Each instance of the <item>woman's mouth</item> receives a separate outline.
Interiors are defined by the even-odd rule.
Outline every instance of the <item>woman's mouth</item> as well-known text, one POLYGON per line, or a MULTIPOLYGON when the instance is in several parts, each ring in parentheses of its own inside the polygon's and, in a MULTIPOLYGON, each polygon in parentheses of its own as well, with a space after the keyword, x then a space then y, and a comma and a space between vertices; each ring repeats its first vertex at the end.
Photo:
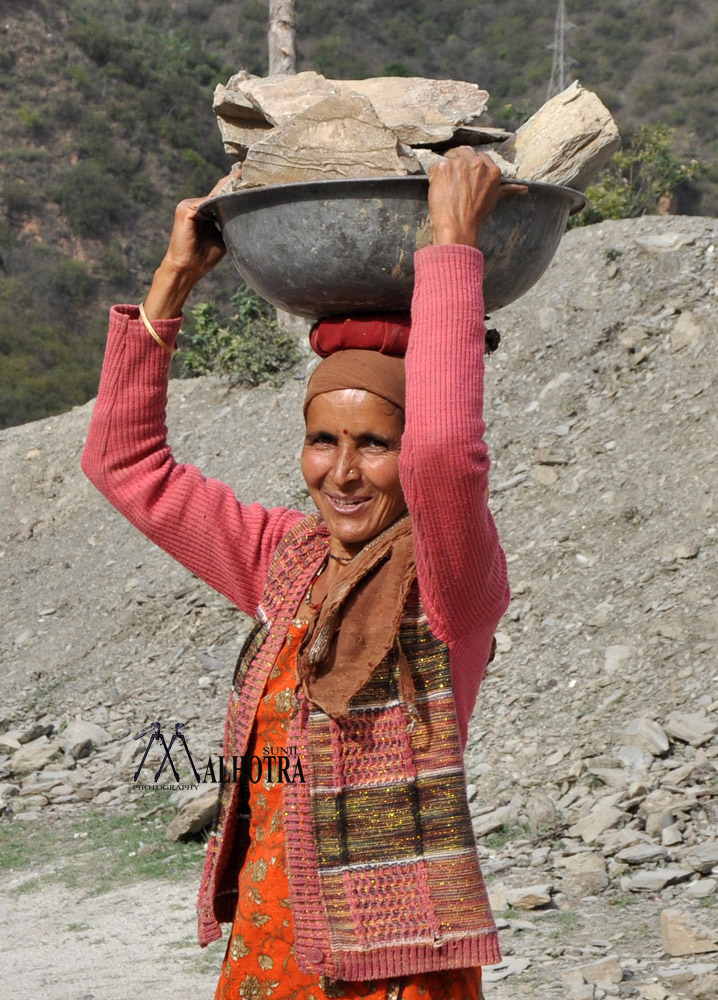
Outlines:
POLYGON ((333 510, 342 515, 349 515, 356 514, 361 511, 371 498, 365 497, 342 497, 337 495, 325 494, 326 498, 333 510))

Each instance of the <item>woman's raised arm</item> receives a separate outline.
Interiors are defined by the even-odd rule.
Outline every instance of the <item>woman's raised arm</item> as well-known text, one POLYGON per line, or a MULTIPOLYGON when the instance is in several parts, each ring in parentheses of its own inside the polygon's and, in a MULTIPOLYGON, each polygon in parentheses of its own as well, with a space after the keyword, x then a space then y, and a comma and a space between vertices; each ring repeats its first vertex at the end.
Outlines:
POLYGON ((144 306, 149 326, 165 346, 157 343, 136 306, 115 306, 111 312, 108 342, 99 390, 82 459, 83 470, 104 496, 144 534, 247 613, 256 612, 271 557, 280 539, 302 514, 282 508, 267 510, 258 504, 243 506, 228 485, 203 476, 195 466, 176 463, 168 444, 165 420, 170 359, 180 325, 183 306, 194 285, 225 256, 224 244, 214 226, 196 215, 202 199, 191 199, 179 204, 168 250, 157 271, 144 306))
POLYGON ((479 228, 499 200, 524 190, 515 185, 501 185, 500 172, 489 158, 462 147, 432 172, 429 201, 435 243, 415 255, 416 280, 412 310, 412 329, 406 359, 407 389, 406 423, 400 460, 402 486, 414 521, 417 564, 420 587, 432 628, 439 637, 451 643, 480 628, 492 631, 508 605, 509 593, 505 561, 488 503, 489 456, 484 440, 483 401, 484 356, 483 257, 476 248, 479 228))

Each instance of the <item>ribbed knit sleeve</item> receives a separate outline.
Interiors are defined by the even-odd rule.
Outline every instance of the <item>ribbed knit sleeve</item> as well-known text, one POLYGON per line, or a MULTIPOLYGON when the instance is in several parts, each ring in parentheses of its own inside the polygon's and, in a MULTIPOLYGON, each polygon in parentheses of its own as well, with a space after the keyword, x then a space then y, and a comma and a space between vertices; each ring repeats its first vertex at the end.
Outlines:
MULTIPOLYGON (((165 420, 170 357, 147 333, 136 306, 115 306, 111 311, 107 346, 99 390, 82 459, 83 470, 101 493, 145 535, 248 614, 256 613, 272 554, 284 534, 304 515, 281 507, 268 510, 258 504, 242 505, 228 485, 203 476, 194 465, 176 463, 168 444, 165 420)), ((154 329, 170 347, 175 343, 181 319, 153 321, 154 329)))
MULTIPOLYGON (((490 637, 509 602, 506 566, 495 525, 487 506, 489 463, 482 419, 485 333, 482 288, 483 258, 479 251, 467 246, 441 245, 420 250, 415 256, 416 281, 412 309, 412 328, 406 360, 407 391, 406 422, 400 459, 400 473, 404 493, 414 521, 418 580, 432 630, 443 640, 452 643, 478 630, 490 637)), ((485 661, 476 668, 483 672, 485 661)))

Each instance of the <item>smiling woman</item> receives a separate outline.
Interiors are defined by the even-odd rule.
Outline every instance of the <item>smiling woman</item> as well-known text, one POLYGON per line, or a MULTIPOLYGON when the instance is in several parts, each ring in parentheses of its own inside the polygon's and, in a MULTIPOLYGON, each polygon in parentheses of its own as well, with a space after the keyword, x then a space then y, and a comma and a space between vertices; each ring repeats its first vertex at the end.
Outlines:
MULTIPOLYGON (((484 327, 481 254, 476 248, 479 227, 500 198, 517 193, 488 158, 463 148, 450 153, 430 177, 429 204, 435 242, 415 256, 416 282, 406 360, 364 349, 372 319, 333 324, 333 353, 317 367, 307 387, 302 471, 317 513, 241 504, 229 487, 175 461, 166 440, 165 411, 170 358, 189 291, 225 254, 219 234, 196 214, 202 198, 180 203, 169 246, 143 307, 114 307, 102 379, 82 467, 101 491, 150 538, 257 620, 235 671, 225 727, 224 756, 259 755, 264 744, 297 747, 306 782, 223 785, 202 879, 198 909, 200 945, 219 938, 223 921, 233 924, 215 998, 344 998, 478 1000, 482 966, 501 958, 471 827, 462 757, 470 717, 491 651, 493 632, 509 600, 505 561, 487 503, 489 462, 482 419, 484 327)), ((401 319, 391 343, 406 342, 406 323, 401 319)))

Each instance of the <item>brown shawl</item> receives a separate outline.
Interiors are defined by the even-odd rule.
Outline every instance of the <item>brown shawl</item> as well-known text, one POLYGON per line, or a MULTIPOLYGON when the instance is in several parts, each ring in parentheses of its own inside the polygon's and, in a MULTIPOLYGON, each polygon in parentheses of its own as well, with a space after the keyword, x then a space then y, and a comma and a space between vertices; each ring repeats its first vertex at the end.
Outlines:
POLYGON ((400 672, 399 687, 401 699, 414 711, 414 691, 408 664, 399 646, 397 638, 406 598, 416 574, 411 517, 405 514, 368 543, 344 570, 327 595, 319 612, 310 624, 300 646, 297 663, 298 677, 308 698, 331 717, 346 715, 348 702, 366 683, 375 669, 392 648, 396 649, 400 672))

